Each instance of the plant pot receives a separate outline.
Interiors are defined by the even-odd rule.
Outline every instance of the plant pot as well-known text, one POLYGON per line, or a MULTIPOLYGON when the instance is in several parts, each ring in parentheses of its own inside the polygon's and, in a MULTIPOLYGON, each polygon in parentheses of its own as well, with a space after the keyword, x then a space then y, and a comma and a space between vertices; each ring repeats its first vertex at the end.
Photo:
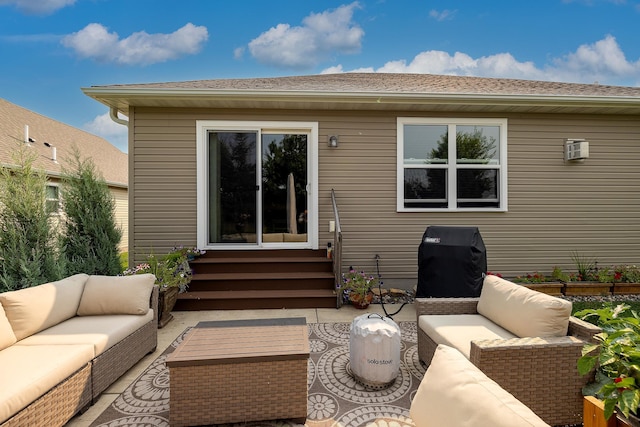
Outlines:
POLYGON ((179 290, 177 287, 168 287, 166 288, 161 288, 159 293, 158 322, 158 327, 161 328, 163 327, 173 319, 173 315, 171 313, 177 301, 179 290))
POLYGON ((362 309, 366 309, 371 303, 373 299, 373 292, 369 292, 363 297, 359 294, 350 293, 349 298, 350 302, 355 308, 362 309))
POLYGON ((623 423, 625 423, 622 425, 627 425, 630 427, 640 427, 640 418, 630 413, 629 417, 625 417, 621 414, 617 414, 617 419, 623 423))
POLYGON ((640 427, 640 418, 632 414, 630 414, 629 418, 624 417, 622 414, 616 413, 608 420, 605 419, 604 414, 604 402, 592 396, 585 396, 583 401, 584 403, 584 423, 583 427, 640 427))

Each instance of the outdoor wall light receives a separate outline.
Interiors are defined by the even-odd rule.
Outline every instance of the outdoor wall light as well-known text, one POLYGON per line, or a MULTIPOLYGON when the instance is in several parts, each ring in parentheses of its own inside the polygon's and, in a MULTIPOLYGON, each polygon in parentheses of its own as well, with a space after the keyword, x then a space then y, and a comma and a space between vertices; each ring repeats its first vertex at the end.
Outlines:
POLYGON ((339 143, 338 140, 338 136, 334 135, 330 136, 329 137, 328 142, 328 146, 332 148, 334 148, 338 147, 339 143))

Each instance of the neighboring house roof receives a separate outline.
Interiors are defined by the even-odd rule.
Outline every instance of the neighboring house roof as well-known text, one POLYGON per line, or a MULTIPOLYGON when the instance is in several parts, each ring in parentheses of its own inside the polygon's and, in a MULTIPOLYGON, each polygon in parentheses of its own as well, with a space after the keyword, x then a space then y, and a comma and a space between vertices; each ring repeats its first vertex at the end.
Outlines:
POLYGON ((87 95, 127 115, 129 106, 172 107, 259 108, 305 108, 338 109, 432 111, 491 111, 636 114, 640 112, 640 87, 629 87, 507 79, 418 74, 344 73, 335 74, 266 78, 232 79, 98 86, 82 89, 87 95))
POLYGON ((0 98, 0 165, 15 165, 13 154, 18 144, 25 144, 25 125, 27 125, 29 137, 35 140, 29 146, 38 156, 34 163, 34 167, 45 170, 48 175, 56 177, 61 175, 67 159, 71 157, 74 146, 78 148, 82 158, 91 158, 107 183, 111 186, 127 188, 128 184, 128 156, 106 140, 97 136, 49 118, 11 103, 0 98), (53 151, 52 147, 45 146, 45 142, 56 148, 57 163, 52 159, 53 151))

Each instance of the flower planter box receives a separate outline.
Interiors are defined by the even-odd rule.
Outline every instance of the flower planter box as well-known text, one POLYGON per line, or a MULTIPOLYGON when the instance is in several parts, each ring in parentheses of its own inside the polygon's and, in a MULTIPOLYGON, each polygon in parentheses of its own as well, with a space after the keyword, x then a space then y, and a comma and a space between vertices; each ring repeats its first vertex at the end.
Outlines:
POLYGON ((525 283, 521 285, 527 288, 550 295, 559 296, 563 295, 564 284, 559 282, 545 282, 543 283, 525 283))
POLYGON ((585 396, 584 399, 583 422, 584 422, 583 427, 634 427, 634 424, 622 419, 617 416, 613 416, 608 420, 605 419, 604 414, 604 403, 600 400, 592 396, 585 396))
POLYGON ((603 283, 587 282, 570 282, 565 285, 565 295, 569 296, 592 295, 610 295, 612 292, 612 284, 603 283))
POLYGON ((613 283, 613 295, 617 295, 640 294, 640 283, 613 283))

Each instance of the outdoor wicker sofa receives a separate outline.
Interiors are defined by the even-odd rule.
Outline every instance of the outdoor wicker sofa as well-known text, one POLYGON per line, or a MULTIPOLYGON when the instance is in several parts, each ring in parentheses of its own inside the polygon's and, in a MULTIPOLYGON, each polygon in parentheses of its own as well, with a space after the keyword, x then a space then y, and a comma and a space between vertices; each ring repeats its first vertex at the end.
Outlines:
POLYGON ((429 365, 438 345, 443 344, 457 349, 485 374, 551 425, 578 424, 582 421, 582 388, 590 378, 577 373, 577 362, 585 342, 592 341, 595 334, 601 332, 600 328, 571 316, 571 302, 534 291, 492 275, 487 275, 479 298, 418 298, 415 303, 418 323, 418 350, 420 360, 429 365))
POLYGON ((153 352, 157 345, 157 327, 158 287, 154 285, 155 277, 150 274, 124 277, 92 276, 77 274, 60 281, 0 294, 0 426, 63 426, 76 414, 91 405, 103 391, 147 354, 153 352))
POLYGON ((496 427, 550 427, 546 423, 521 402, 488 377, 456 349, 443 345, 439 345, 411 403, 410 416, 417 427, 442 427, 446 426, 465 427, 487 426, 496 427))

